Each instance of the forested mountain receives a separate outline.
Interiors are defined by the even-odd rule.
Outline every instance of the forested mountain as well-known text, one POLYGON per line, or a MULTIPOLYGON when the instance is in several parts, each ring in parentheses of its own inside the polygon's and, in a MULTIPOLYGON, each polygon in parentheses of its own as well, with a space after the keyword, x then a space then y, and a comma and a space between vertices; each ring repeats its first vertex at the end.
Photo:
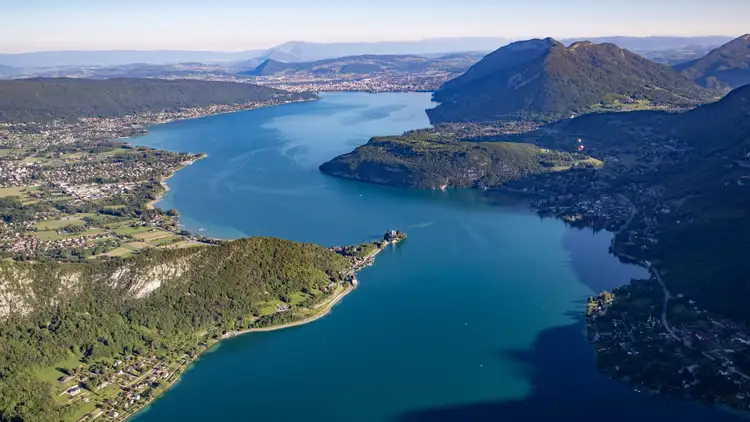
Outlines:
MULTIPOLYGON (((500 139, 536 143, 547 148, 559 148, 580 137, 584 139, 589 153, 598 157, 613 155, 616 149, 634 154, 638 151, 657 151, 670 143, 677 142, 675 149, 651 165, 641 165, 636 161, 615 178, 596 178, 598 183, 606 183, 610 193, 625 193, 636 201, 645 197, 644 192, 658 192, 656 199, 644 199, 639 205, 638 223, 643 227, 650 223, 655 241, 647 252, 642 250, 626 251, 657 263, 670 290, 696 300, 708 310, 743 321, 750 321, 750 284, 748 280, 750 264, 744 252, 750 248, 750 85, 733 90, 721 100, 680 114, 653 111, 625 113, 591 114, 549 125, 536 132, 500 139)), ((606 163, 604 169, 614 164, 606 163)))
POLYGON ((484 56, 479 53, 461 53, 432 58, 415 55, 369 55, 353 56, 309 62, 287 63, 270 59, 266 60, 255 69, 240 73, 257 76, 267 76, 278 75, 293 76, 299 74, 321 76, 341 74, 367 74, 388 72, 393 73, 412 73, 430 71, 440 71, 456 73, 464 72, 484 56))
POLYGON ((687 63, 680 64, 674 67, 687 77, 694 80, 702 86, 727 91, 750 83, 750 34, 746 34, 712 51, 704 57, 687 63))
POLYGON ((121 79, 96 80, 61 78, 38 78, 0 81, 0 123, 13 122, 42 122, 57 119, 69 120, 84 117, 111 117, 146 112, 174 111, 182 108, 224 104, 239 104, 254 101, 267 101, 275 98, 290 99, 309 97, 311 94, 293 94, 271 88, 248 84, 191 80, 121 79))
POLYGON ((555 40, 548 38, 513 43, 488 55, 463 75, 448 82, 435 93, 434 99, 442 105, 427 112, 433 122, 466 121, 490 121, 508 119, 554 120, 595 110, 602 105, 642 103, 646 106, 669 107, 691 106, 711 100, 715 96, 668 67, 655 63, 612 44, 595 44, 588 42, 579 42, 567 47, 555 40))
POLYGON ((595 167, 601 163, 584 155, 545 150, 530 144, 495 142, 463 142, 428 131, 420 131, 398 136, 373 138, 366 144, 357 148, 352 152, 338 157, 320 166, 321 171, 336 176, 389 185, 434 189, 445 187, 497 187, 508 181, 521 178, 536 173, 565 170, 574 167, 595 167))
POLYGON ((199 344, 225 330, 240 329, 263 322, 261 307, 280 300, 289 302, 292 294, 314 297, 306 292, 321 295, 331 283, 340 283, 352 268, 350 260, 324 247, 269 238, 248 238, 219 245, 168 250, 150 249, 134 258, 90 261, 84 264, 0 262, 0 408, 0 421, 59 421, 68 409, 55 403, 48 383, 42 382, 35 371, 75 355, 88 363, 127 357, 194 353, 199 344))

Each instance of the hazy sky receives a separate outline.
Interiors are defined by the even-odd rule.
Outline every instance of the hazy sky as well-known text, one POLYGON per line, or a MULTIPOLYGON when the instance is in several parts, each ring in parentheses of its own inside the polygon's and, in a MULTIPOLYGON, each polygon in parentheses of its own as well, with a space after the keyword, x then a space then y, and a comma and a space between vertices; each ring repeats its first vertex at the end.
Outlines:
POLYGON ((328 42, 351 41, 412 40, 437 37, 490 36, 521 38, 536 36, 570 37, 614 35, 739 35, 750 32, 750 0, 262 0, 0 0, 0 52, 12 52, 67 49, 189 49, 238 50, 264 48, 292 40, 328 42))

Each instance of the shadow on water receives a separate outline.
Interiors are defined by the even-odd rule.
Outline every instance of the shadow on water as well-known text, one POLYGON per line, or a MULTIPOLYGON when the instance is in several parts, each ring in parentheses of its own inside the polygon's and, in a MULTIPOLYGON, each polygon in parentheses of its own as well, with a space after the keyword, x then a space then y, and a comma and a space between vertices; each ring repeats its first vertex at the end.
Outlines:
POLYGON ((398 416, 394 422, 491 421, 560 421, 604 420, 611 422, 653 421, 712 422, 747 421, 745 418, 695 403, 689 403, 675 399, 635 392, 628 386, 601 376, 595 366, 593 352, 587 342, 582 339, 583 321, 579 320, 575 324, 545 330, 538 338, 529 351, 500 352, 498 358, 518 361, 519 367, 526 368, 526 375, 531 383, 531 389, 525 399, 489 402, 411 410, 398 416), (575 362, 589 362, 584 364, 575 364, 575 362))

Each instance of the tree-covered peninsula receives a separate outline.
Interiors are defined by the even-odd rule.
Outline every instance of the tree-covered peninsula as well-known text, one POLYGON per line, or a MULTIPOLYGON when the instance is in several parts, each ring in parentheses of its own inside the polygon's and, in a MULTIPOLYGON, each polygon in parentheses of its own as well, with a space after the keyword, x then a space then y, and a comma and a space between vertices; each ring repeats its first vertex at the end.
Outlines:
POLYGON ((270 238, 249 238, 208 246, 177 249, 148 249, 133 257, 89 261, 82 263, 0 261, 0 421, 45 421, 76 420, 85 415, 98 415, 106 419, 118 419, 139 409, 171 385, 195 357, 221 339, 247 331, 271 329, 311 321, 327 313, 331 306, 356 285, 355 271, 372 262, 377 252, 404 239, 406 235, 391 230, 380 240, 353 247, 331 248, 270 238))
POLYGON ((321 171, 336 176, 390 185, 434 189, 449 187, 497 187, 507 182, 538 173, 561 171, 573 168, 600 167, 601 162, 585 155, 544 149, 531 144, 503 142, 465 142, 456 140, 453 136, 443 135, 430 130, 407 133, 402 136, 378 137, 357 148, 353 152, 339 156, 320 166, 321 171))

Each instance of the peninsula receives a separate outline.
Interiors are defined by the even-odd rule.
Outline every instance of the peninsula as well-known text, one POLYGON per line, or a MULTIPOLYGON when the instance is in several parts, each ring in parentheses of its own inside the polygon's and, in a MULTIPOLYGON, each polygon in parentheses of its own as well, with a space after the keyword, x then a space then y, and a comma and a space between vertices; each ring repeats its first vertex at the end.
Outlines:
MULTIPOLYGON (((589 57, 608 61, 617 47, 578 43, 566 48, 551 40, 536 40, 527 45, 513 44, 488 56, 461 77, 445 84, 435 97, 447 101, 428 114, 439 123, 434 128, 392 137, 374 138, 364 145, 321 166, 321 171, 337 176, 382 184, 432 189, 452 186, 497 189, 530 196, 533 208, 541 215, 560 218, 573 225, 616 232, 611 249, 621 260, 646 267, 652 276, 590 300, 587 323, 601 372, 634 385, 637 390, 673 395, 744 409, 750 409, 750 336, 746 275, 750 270, 743 252, 749 248, 748 202, 750 110, 750 85, 739 87, 716 102, 699 105, 714 95, 681 75, 628 54, 615 54, 637 71, 616 83, 603 78, 583 78, 581 84, 591 84, 590 97, 570 101, 544 93, 568 93, 573 86, 552 74, 514 86, 516 67, 508 68, 510 62, 535 67, 540 57, 552 64, 567 59, 583 69, 590 68, 589 57), (642 91, 637 95, 661 106, 636 107, 636 97, 612 101, 610 94, 627 85, 642 91), (648 79, 675 89, 649 93, 648 79), (541 102, 514 104, 525 92, 541 102), (484 114, 461 105, 466 102, 482 108, 484 114), (484 103, 472 102, 479 94, 484 103)), ((554 74, 555 68, 545 67, 542 71, 554 74)))
POLYGON ((0 316, 2 320, 3 368, 7 368, 0 383, 3 400, 2 416, 9 419, 15 415, 25 420, 123 420, 144 407, 171 386, 194 359, 223 339, 250 332, 276 330, 309 323, 327 314, 336 303, 357 286, 356 272, 372 263, 380 251, 407 238, 403 232, 388 231, 382 239, 357 246, 329 248, 270 238, 248 238, 210 246, 167 250, 151 248, 129 258, 112 260, 93 260, 83 263, 36 262, 32 263, 3 261, 0 265, 0 316))

